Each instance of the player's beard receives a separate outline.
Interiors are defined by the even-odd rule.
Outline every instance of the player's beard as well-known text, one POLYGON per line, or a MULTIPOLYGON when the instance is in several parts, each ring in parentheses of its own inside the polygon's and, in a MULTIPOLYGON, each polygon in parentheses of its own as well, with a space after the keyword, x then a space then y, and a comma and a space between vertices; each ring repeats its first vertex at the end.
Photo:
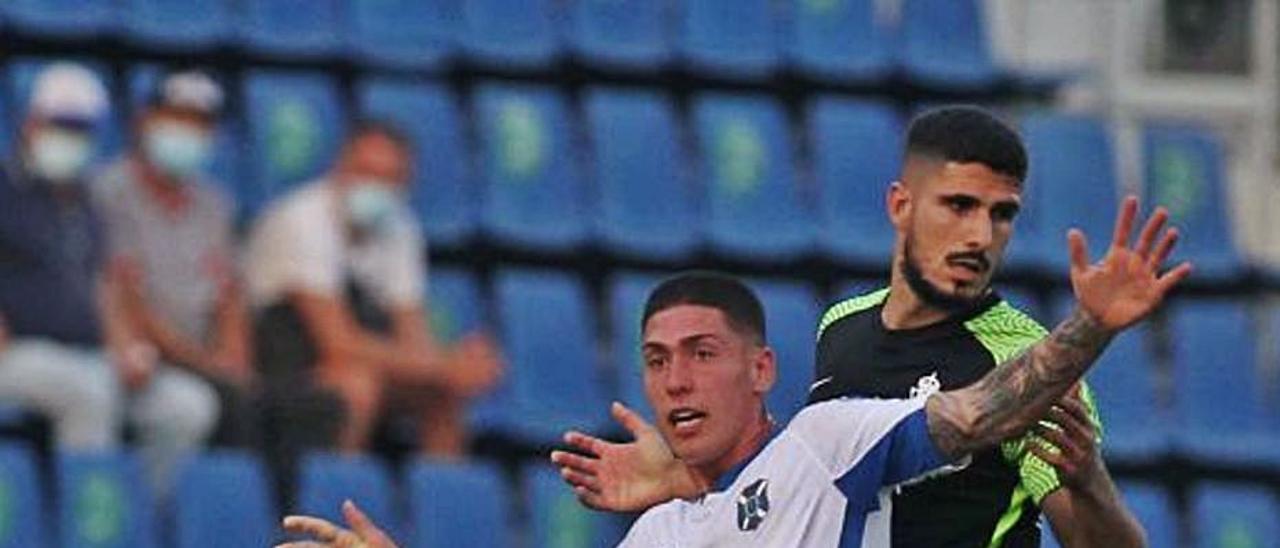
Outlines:
POLYGON ((909 237, 903 246, 903 258, 900 264, 902 274, 912 292, 927 305, 951 314, 966 311, 976 304, 980 299, 988 293, 988 288, 984 287, 972 297, 968 297, 956 294, 950 294, 926 279, 918 262, 912 253, 909 237))

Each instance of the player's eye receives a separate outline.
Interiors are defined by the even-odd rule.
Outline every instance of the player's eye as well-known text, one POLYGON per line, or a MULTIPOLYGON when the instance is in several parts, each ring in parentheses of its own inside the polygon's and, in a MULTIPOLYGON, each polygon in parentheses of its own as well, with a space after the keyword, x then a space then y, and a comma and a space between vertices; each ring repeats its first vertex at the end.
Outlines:
POLYGON ((644 362, 646 367, 650 369, 655 369, 660 368, 666 364, 666 357, 658 355, 654 355, 645 358, 644 362))
POLYGON ((695 358, 700 361, 707 361, 711 360, 715 358, 715 352, 710 349, 704 348, 699 349, 695 350, 695 358))
POLYGON ((956 196, 947 196, 943 198, 943 204, 954 213, 961 214, 968 212, 977 207, 980 203, 975 198, 968 196, 958 195, 956 196))
POLYGON ((1001 222, 1012 222, 1016 217, 1019 211, 1018 206, 1010 204, 1002 204, 993 208, 991 214, 994 221, 1001 222))

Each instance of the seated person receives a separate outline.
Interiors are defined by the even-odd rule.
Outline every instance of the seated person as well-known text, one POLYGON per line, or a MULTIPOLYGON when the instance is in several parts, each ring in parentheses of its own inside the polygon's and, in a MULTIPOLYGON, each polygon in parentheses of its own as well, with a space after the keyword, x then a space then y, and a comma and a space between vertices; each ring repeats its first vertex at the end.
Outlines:
MULTIPOLYGON (((256 355, 268 393, 293 394, 301 387, 312 387, 335 396, 340 405, 337 415, 304 417, 315 436, 301 445, 333 445, 346 452, 364 450, 387 402, 409 407, 420 420, 421 450, 428 455, 457 458, 465 453, 467 441, 464 420, 466 402, 495 384, 501 368, 496 350, 484 334, 470 334, 454 347, 443 346, 429 331, 424 307, 425 241, 405 202, 412 171, 412 146, 399 130, 382 122, 362 121, 355 124, 334 167, 320 179, 303 185, 273 204, 251 230, 245 266, 248 294, 255 311, 256 355)), ((289 436, 302 425, 281 423, 282 435, 289 436)))
POLYGON ((104 87, 90 71, 77 65, 57 63, 38 74, 16 156, 0 168, 0 314, 9 332, 7 348, 0 352, 0 399, 32 408, 51 417, 59 445, 68 449, 101 450, 117 446, 125 418, 135 427, 141 453, 157 491, 165 491, 177 461, 204 443, 220 413, 216 396, 206 384, 186 371, 157 364, 157 350, 127 322, 117 285, 104 274, 103 225, 86 194, 85 173, 95 148, 94 129, 108 107, 104 87))

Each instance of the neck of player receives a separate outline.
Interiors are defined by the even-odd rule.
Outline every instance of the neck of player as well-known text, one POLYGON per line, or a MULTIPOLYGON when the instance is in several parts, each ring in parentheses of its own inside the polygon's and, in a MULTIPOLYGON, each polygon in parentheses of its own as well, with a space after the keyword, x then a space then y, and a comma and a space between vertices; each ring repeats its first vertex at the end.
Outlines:
POLYGON ((773 429, 773 424, 766 411, 762 408, 760 414, 744 429, 737 444, 720 458, 710 462, 692 467, 695 482, 703 486, 702 492, 708 492, 707 486, 714 485, 722 476, 755 456, 769 440, 773 429))
POLYGON ((949 316, 950 312, 930 305, 913 290, 899 268, 894 268, 891 278, 890 292, 884 304, 881 314, 881 319, 886 329, 895 330, 914 329, 938 323, 944 320, 949 316))

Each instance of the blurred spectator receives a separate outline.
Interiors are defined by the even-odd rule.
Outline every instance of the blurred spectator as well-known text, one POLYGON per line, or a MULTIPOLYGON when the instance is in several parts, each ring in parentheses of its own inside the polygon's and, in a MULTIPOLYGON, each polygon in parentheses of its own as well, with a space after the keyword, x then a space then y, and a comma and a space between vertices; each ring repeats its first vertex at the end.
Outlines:
MULTIPOLYGON (((283 387, 284 393, 313 385, 338 396, 342 405, 336 445, 347 452, 364 449, 387 402, 420 418, 421 450, 435 456, 458 457, 466 450, 465 411, 466 400, 487 390, 499 376, 501 363, 489 339, 474 333, 450 349, 439 344, 428 331, 424 309, 425 241, 404 200, 412 167, 412 147, 400 130, 380 122, 363 121, 356 124, 331 172, 291 193, 268 210, 252 231, 247 252, 246 279, 251 300, 257 311, 257 351, 265 383, 283 387)), ((311 426, 300 423, 292 428, 321 429, 313 416, 311 426)))
POLYGON ((232 246, 233 206, 206 174, 224 93, 215 81, 203 72, 181 70, 162 77, 137 119, 131 150, 112 164, 91 186, 95 204, 106 226, 111 276, 132 331, 157 349, 163 368, 180 367, 208 381, 217 391, 223 412, 213 443, 237 446, 254 445, 256 419, 250 407, 251 371, 249 360, 247 311, 237 279, 232 246))
POLYGON ((15 156, 0 169, 0 310, 9 331, 9 345, 0 355, 0 397, 42 411, 53 419, 58 442, 66 448, 101 449, 116 445, 122 419, 126 416, 136 427, 142 453, 157 487, 163 487, 177 458, 204 441, 217 415, 217 399, 200 380, 182 371, 156 367, 156 351, 124 321, 118 295, 103 275, 103 237, 99 220, 86 195, 84 174, 95 147, 93 129, 108 108, 103 86, 91 72, 79 65, 53 64, 38 75, 15 156))

